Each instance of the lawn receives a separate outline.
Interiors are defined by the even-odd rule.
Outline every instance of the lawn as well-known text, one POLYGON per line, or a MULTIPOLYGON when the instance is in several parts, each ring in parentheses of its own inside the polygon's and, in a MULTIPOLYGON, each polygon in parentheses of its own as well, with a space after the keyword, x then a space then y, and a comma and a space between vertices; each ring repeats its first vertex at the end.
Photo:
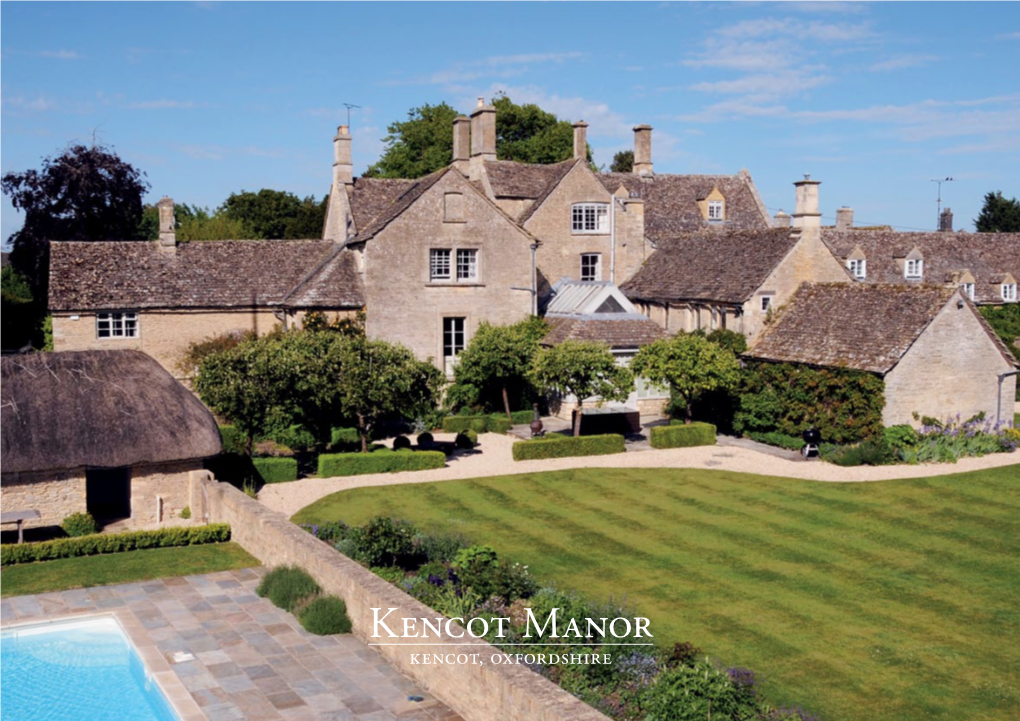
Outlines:
POLYGON ((358 524, 380 513, 410 519, 431 530, 456 531, 529 565, 539 578, 596 598, 614 597, 650 618, 658 644, 688 640, 729 665, 745 665, 765 675, 765 695, 774 703, 798 703, 829 721, 987 720, 1017 718, 1020 696, 1020 465, 984 471, 932 478, 856 484, 810 482, 716 471, 677 469, 587 469, 461 481, 357 489, 331 495, 296 514, 294 521, 304 523, 339 519, 358 524))
POLYGON ((4 567, 0 573, 0 585, 3 597, 60 591, 69 589, 216 572, 259 565, 258 561, 235 542, 131 551, 112 554, 63 559, 4 567))

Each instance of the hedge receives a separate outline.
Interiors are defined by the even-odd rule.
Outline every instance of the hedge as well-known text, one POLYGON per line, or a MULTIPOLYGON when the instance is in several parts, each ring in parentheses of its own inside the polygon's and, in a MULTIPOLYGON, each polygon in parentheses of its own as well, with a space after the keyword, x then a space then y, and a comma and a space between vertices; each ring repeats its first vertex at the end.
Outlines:
POLYGON ((117 534, 99 534, 34 543, 0 545, 0 565, 7 565, 146 549, 216 543, 228 541, 230 537, 230 528, 228 524, 210 524, 204 526, 167 528, 155 530, 126 532, 117 534))
POLYGON ((747 438, 765 444, 775 446, 789 450, 798 451, 802 450, 806 443, 802 438, 787 435, 777 432, 749 432, 745 434, 747 438))
POLYGON ((700 422, 693 422, 689 424, 680 424, 654 427, 650 429, 650 443, 652 447, 658 449, 714 445, 716 441, 716 427, 711 424, 700 422))
MULTIPOLYGON (((511 415, 514 425, 530 424, 533 418, 533 410, 521 410, 519 411, 512 411, 511 415)), ((494 418, 506 419, 506 413, 498 414, 495 413, 490 416, 494 418)))
POLYGON ((380 446, 367 453, 355 453, 323 454, 319 456, 318 473, 319 477, 329 477, 435 469, 445 467, 446 455, 440 451, 414 451, 406 450, 394 451, 380 446))
POLYGON ((267 457, 265 458, 252 458, 252 465, 263 482, 268 484, 293 481, 297 480, 298 470, 298 464, 296 459, 284 457, 267 457))
POLYGON ((583 456, 604 455, 625 452, 625 443, 623 435, 613 434, 575 437, 555 435, 527 441, 516 442, 513 446, 513 457, 515 461, 583 456))
POLYGON ((357 428, 331 428, 331 446, 347 445, 356 446, 360 444, 360 436, 357 428))
POLYGON ((219 427, 222 448, 222 452, 227 453, 236 453, 240 454, 245 452, 246 439, 243 433, 233 425, 224 425, 219 427))
POLYGON ((444 418, 441 427, 444 432, 457 433, 472 430, 478 433, 483 433, 488 430, 490 418, 486 416, 449 416, 444 418))

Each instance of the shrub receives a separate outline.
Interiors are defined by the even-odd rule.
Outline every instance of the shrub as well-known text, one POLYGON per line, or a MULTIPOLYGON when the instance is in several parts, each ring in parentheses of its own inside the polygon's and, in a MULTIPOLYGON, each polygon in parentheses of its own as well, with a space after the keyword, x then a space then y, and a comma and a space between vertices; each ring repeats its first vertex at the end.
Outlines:
POLYGON ((435 469, 444 467, 446 462, 445 454, 439 451, 412 451, 408 450, 394 451, 384 448, 376 448, 368 453, 355 453, 323 454, 319 456, 318 475, 324 477, 345 476, 376 473, 386 473, 435 469))
POLYGON ((898 451, 916 444, 919 439, 918 433, 913 427, 908 424, 902 424, 885 428, 883 432, 883 437, 885 441, 893 450, 898 451))
POLYGON ((690 424, 672 424, 668 426, 658 426, 650 429, 650 443, 653 448, 660 449, 712 445, 716 444, 716 426, 701 422, 694 422, 690 424))
POLYGON ((853 446, 840 446, 824 445, 820 450, 821 459, 840 466, 854 466, 869 465, 874 466, 890 464, 896 462, 896 455, 892 448, 882 439, 872 439, 853 446))
POLYGON ((458 433, 455 439, 455 446, 459 449, 466 450, 474 448, 477 444, 477 432, 469 430, 461 433, 458 433))
POLYGON ((422 557, 413 539, 417 534, 417 529, 408 522, 385 517, 377 517, 370 520, 365 526, 352 530, 348 537, 353 546, 354 558, 369 566, 397 566, 408 569, 422 557))
POLYGON ((243 433, 233 425, 225 425, 219 426, 222 448, 222 453, 228 453, 243 454, 245 451, 245 446, 246 440, 243 433))
MULTIPOLYGON (((512 426, 511 420, 507 418, 505 414, 495 414, 487 416, 449 416, 443 419, 442 431, 456 433, 472 430, 478 433, 490 432, 504 434, 508 432, 512 426)), ((530 412, 528 412, 530 422, 530 412)))
POLYGON ((289 612, 294 610, 301 601, 319 592, 319 586, 309 574, 299 567, 293 566, 281 566, 273 569, 265 575, 256 590, 258 596, 267 598, 276 606, 289 612))
POLYGON ((624 436, 616 434, 574 437, 555 435, 537 439, 513 443, 513 457, 515 461, 583 456, 602 455, 626 452, 624 436))
POLYGON ((749 432, 744 435, 752 440, 769 445, 780 447, 788 450, 799 451, 805 446, 805 442, 803 438, 791 436, 782 433, 774 432, 749 432))
POLYGON ((417 445, 421 447, 422 446, 432 446, 435 442, 433 434, 429 432, 423 432, 417 436, 417 445))
POLYGON ((97 533, 98 529, 96 522, 92 515, 87 513, 75 513, 70 515, 63 520, 61 527, 68 537, 79 537, 97 533))
POLYGON ((458 551, 467 546, 467 541, 460 535, 439 535, 422 533, 415 536, 413 541, 416 552, 430 562, 442 563, 452 561, 458 551))
POLYGON ((298 468, 297 461, 293 458, 282 458, 252 458, 252 464, 263 483, 268 484, 293 481, 297 480, 298 468))
POLYGON ((117 534, 98 534, 34 543, 0 545, 0 564, 5 565, 120 552, 153 548, 171 547, 223 542, 230 539, 230 527, 226 524, 211 524, 206 526, 169 528, 145 531, 135 531, 117 534))
POLYGON ((347 634, 351 632, 352 624, 346 612, 346 605, 342 599, 332 596, 320 596, 315 598, 301 608, 298 614, 298 619, 304 629, 310 633, 317 635, 347 634))
MULTIPOLYGON (((512 411, 510 415, 511 415, 513 425, 530 424, 533 418, 533 410, 530 409, 526 410, 512 411)), ((493 413, 488 417, 499 420, 510 420, 505 413, 493 413)))
POLYGON ((190 506, 185 506, 181 511, 179 515, 180 518, 186 520, 191 518, 191 511, 190 506))
POLYGON ((703 721, 708 718, 731 720, 758 719, 758 705, 755 699, 753 685, 737 683, 727 670, 718 669, 706 662, 697 662, 690 665, 685 664, 665 671, 659 676, 646 695, 644 707, 646 721, 703 721))
POLYGON ((281 429, 272 434, 271 440, 294 451, 308 451, 316 446, 316 440, 314 435, 304 427, 300 425, 292 425, 286 428, 281 429))
POLYGON ((353 449, 360 446, 360 437, 357 428, 331 428, 331 446, 333 449, 342 448, 349 448, 353 449))
POLYGON ((407 436, 401 435, 394 438, 392 446, 393 450, 409 450, 413 446, 410 440, 407 436))

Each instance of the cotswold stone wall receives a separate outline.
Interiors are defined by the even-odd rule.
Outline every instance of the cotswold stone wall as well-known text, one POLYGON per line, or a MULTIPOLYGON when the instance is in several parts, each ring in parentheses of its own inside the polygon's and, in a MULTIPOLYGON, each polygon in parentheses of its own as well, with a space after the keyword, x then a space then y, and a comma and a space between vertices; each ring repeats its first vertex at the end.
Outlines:
MULTIPOLYGON (((438 614, 290 522, 282 513, 271 511, 228 484, 215 482, 207 472, 192 473, 192 511, 205 521, 230 523, 232 538, 268 567, 294 563, 309 572, 326 592, 344 598, 355 634, 368 643, 390 642, 413 643, 410 639, 373 639, 373 608, 396 609, 385 619, 388 626, 399 634, 405 618, 437 618, 438 614)), ((608 721, 606 717, 549 681, 523 666, 493 665, 489 659, 500 651, 486 642, 468 637, 444 637, 426 639, 425 643, 466 643, 471 645, 443 649, 432 646, 375 646, 387 661, 469 721, 608 721), (478 653, 486 665, 419 665, 410 663, 412 653, 478 653)), ((450 629, 458 635, 463 630, 454 624, 450 629)))
MULTIPOLYGON (((39 520, 27 521, 22 525, 26 528, 60 525, 64 518, 74 513, 86 512, 86 482, 84 469, 70 471, 38 473, 3 473, 0 502, 4 511, 38 510, 42 516, 39 520)), ((5 530, 14 526, 4 526, 5 530)))
POLYGON ((137 527, 154 527, 173 518, 177 518, 184 507, 189 504, 189 472, 202 469, 202 462, 198 460, 139 466, 132 469, 131 492, 131 518, 137 527), (158 497, 162 498, 163 518, 157 518, 158 497))

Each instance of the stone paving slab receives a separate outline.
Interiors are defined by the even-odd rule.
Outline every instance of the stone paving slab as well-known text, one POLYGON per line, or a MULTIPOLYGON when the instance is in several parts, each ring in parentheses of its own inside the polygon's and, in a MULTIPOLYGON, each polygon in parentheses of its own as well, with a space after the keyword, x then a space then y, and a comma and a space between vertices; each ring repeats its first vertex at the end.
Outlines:
POLYGON ((183 720, 235 721, 461 721, 460 717, 387 664, 377 652, 353 636, 316 636, 306 633, 294 617, 253 593, 265 569, 260 568, 10 598, 0 601, 0 626, 55 620, 77 616, 111 613, 117 618, 183 720), (176 652, 191 653, 193 660, 174 663, 176 652), (410 701, 408 696, 423 697, 421 702, 410 701))

